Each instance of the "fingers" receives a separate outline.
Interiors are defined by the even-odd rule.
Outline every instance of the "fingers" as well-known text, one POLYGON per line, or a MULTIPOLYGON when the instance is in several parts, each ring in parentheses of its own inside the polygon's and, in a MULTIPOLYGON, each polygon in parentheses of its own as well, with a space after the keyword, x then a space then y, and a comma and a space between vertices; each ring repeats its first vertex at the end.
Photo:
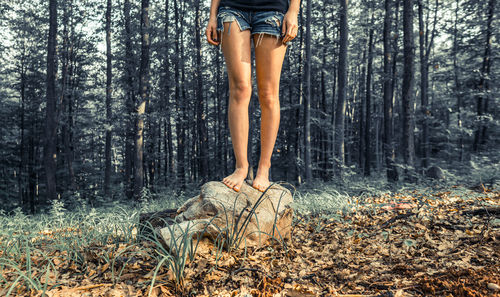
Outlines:
POLYGON ((210 33, 211 39, 215 42, 217 43, 217 37, 216 30, 213 30, 213 27, 210 33))
POLYGON ((217 33, 216 28, 212 27, 214 26, 209 26, 206 30, 205 34, 208 42, 213 45, 219 45, 219 41, 217 39, 217 33), (214 37, 215 35, 215 39, 214 37))
POLYGON ((286 30, 286 34, 283 38, 283 43, 285 44, 290 41, 294 39, 296 36, 296 32, 294 32, 296 27, 297 26, 291 25, 285 21, 284 24, 282 31, 285 30, 286 30))
POLYGON ((213 28, 210 28, 208 32, 208 42, 213 45, 218 45, 218 43, 214 40, 213 35, 213 28))
POLYGON ((291 26, 288 26, 286 35, 284 41, 284 43, 288 43, 287 42, 292 39, 291 36, 292 29, 291 26))

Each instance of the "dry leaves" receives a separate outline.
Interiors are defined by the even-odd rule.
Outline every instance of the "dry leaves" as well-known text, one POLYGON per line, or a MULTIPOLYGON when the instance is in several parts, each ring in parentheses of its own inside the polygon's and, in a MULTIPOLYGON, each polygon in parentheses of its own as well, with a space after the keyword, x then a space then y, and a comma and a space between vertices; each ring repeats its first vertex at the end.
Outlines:
MULTIPOLYGON (((500 224, 498 213, 474 211, 483 208, 494 209, 500 206, 500 192, 491 190, 480 193, 455 190, 431 191, 424 193, 414 191, 386 196, 365 198, 357 203, 357 212, 349 216, 338 213, 334 216, 298 217, 286 253, 282 245, 276 244, 265 248, 242 250, 232 254, 217 254, 213 246, 205 245, 201 246, 195 260, 188 263, 185 272, 186 282, 182 292, 175 291, 172 271, 163 266, 158 272, 152 296, 402 296, 499 296, 500 274, 499 250, 500 224)), ((82 252, 85 259, 84 267, 67 261, 67 255, 59 251, 47 253, 59 271, 49 274, 49 285, 57 282, 62 285, 47 292, 48 296, 147 296, 156 262, 145 253, 153 254, 151 246, 135 246, 124 252, 126 245, 122 244, 117 248, 113 245, 83 248, 82 252), (104 259, 114 259, 112 263, 104 259)), ((33 255, 33 273, 39 277, 46 262, 41 256, 33 255)), ((41 292, 29 292, 20 286, 14 291, 17 296, 41 296, 41 292)), ((5 267, 1 275, 12 282, 17 274, 5 267)))

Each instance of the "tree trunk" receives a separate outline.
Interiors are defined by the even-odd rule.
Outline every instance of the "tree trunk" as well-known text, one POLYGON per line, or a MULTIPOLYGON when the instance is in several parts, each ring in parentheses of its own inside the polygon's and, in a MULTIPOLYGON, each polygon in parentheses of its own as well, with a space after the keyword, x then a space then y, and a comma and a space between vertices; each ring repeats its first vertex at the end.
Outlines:
POLYGON ((72 102, 73 84, 72 77, 73 73, 72 69, 73 51, 73 46, 71 38, 73 35, 73 25, 70 20, 73 12, 73 0, 64 3, 63 14, 63 28, 62 65, 61 86, 60 103, 61 101, 59 112, 63 112, 62 129, 62 134, 64 150, 64 161, 67 168, 66 185, 66 189, 73 191, 76 189, 74 169, 73 168, 73 154, 72 131, 72 111, 72 102), (71 34, 69 31, 68 26, 71 30, 71 34))
POLYGON ((202 64, 201 59, 202 55, 201 48, 201 35, 200 37, 201 25, 200 0, 195 0, 195 40, 197 52, 196 60, 197 68, 197 122, 199 142, 199 163, 200 167, 199 172, 202 179, 202 183, 208 182, 209 178, 208 157, 208 133, 206 123, 206 114, 204 110, 205 102, 203 96, 203 87, 202 64))
POLYGON ((150 37, 149 32, 149 0, 142 0, 141 5, 141 34, 142 38, 141 47, 141 56, 139 90, 140 97, 136 108, 137 112, 136 124, 135 155, 134 196, 136 200, 140 198, 142 189, 144 186, 144 175, 143 152, 143 141, 144 119, 146 103, 149 98, 149 58, 150 37))
POLYGON ((306 31, 305 46, 306 44, 305 52, 306 56, 305 63, 305 73, 304 82, 306 89, 304 99, 304 150, 305 180, 308 181, 312 178, 311 149, 311 139, 310 120, 311 98, 311 30, 311 0, 306 0, 306 31))
POLYGON ((26 166, 25 145, 25 126, 26 92, 26 77, 25 52, 25 48, 23 48, 23 54, 19 65, 20 69, 20 95, 21 99, 20 122, 20 144, 19 151, 20 155, 19 157, 20 161, 19 164, 18 181, 19 201, 23 208, 27 208, 28 204, 26 193, 24 189, 26 186, 25 170, 26 166))
POLYGON ((56 66, 56 54, 57 20, 57 0, 49 0, 49 28, 47 60, 47 75, 46 79, 47 85, 46 93, 47 99, 45 125, 44 163, 46 178, 46 200, 53 200, 57 198, 56 181, 56 159, 57 155, 56 148, 57 120, 56 115, 57 111, 56 100, 56 89, 55 82, 57 69, 56 66))
POLYGON ((134 185, 133 178, 135 174, 134 170, 135 166, 134 164, 135 157, 134 144, 135 140, 134 136, 135 124, 135 117, 134 108, 135 102, 134 77, 136 69, 135 62, 133 54, 130 10, 131 5, 129 0, 124 0, 124 26, 126 36, 125 37, 125 70, 126 92, 125 102, 127 113, 127 117, 125 151, 125 175, 126 187, 125 194, 129 199, 133 197, 133 193, 134 185))
POLYGON ((348 15, 347 0, 340 0, 340 12, 339 23, 340 37, 338 71, 338 99, 336 111, 335 128, 335 143, 336 147, 335 151, 336 157, 335 164, 336 162, 336 174, 340 179, 342 176, 342 168, 345 162, 344 155, 344 151, 345 147, 344 142, 344 124, 346 105, 347 77, 347 63, 348 55, 347 57, 348 39, 348 21, 347 23, 348 15))
POLYGON ((373 50, 374 21, 374 12, 372 9, 372 13, 369 36, 368 49, 367 73, 366 80, 366 97, 365 132, 365 165, 364 176, 370 176, 371 157, 372 155, 370 143, 371 137, 370 131, 371 129, 371 94, 372 90, 371 88, 372 72, 373 50))
MULTIPOLYGON (((395 15, 394 26, 393 56, 392 61, 392 86, 391 86, 393 94, 392 99, 393 114, 392 123, 393 147, 396 148, 396 139, 401 139, 402 131, 396 130, 395 119, 394 115, 398 114, 399 125, 397 126, 402 126, 402 110, 400 102, 396 102, 398 97, 397 95, 398 89, 398 70, 397 65, 399 50, 399 41, 400 32, 399 27, 400 7, 401 1, 397 0, 394 15, 395 15), (399 132, 399 134, 396 133, 399 132)), ((397 157, 401 155, 401 149, 395 150, 395 156, 394 161, 396 161, 397 157)), ((399 144, 399 149, 401 146, 399 144)))
MULTIPOLYGON (((321 117, 321 121, 326 123, 328 118, 327 102, 327 98, 326 79, 325 75, 328 71, 324 68, 327 66, 326 57, 327 59, 327 49, 330 48, 324 45, 322 55, 322 65, 323 65, 321 73, 321 109, 322 113, 321 117)), ((328 170, 328 155, 329 157, 328 148, 328 129, 322 128, 320 136, 320 160, 321 176, 325 181, 329 179, 328 170)), ((328 36, 327 31, 328 24, 326 11, 323 15, 323 26, 322 24, 323 38, 326 45, 328 36)))
POLYGON ((422 0, 418 0, 419 27, 419 38, 421 83, 420 81, 421 110, 423 123, 422 124, 422 137, 421 141, 422 159, 422 166, 424 169, 430 166, 429 161, 430 156, 429 133, 429 118, 430 116, 428 92, 429 87, 429 60, 430 50, 433 46, 433 42, 437 20, 438 1, 436 0, 434 15, 433 29, 431 39, 429 44, 429 30, 425 28, 423 17, 423 7, 422 0))
POLYGON ((480 145, 486 144, 487 137, 486 133, 487 127, 483 122, 482 116, 488 113, 488 103, 490 90, 489 89, 490 71, 492 62, 491 59, 491 46, 493 34, 493 30, 492 25, 496 0, 489 0, 488 5, 487 22, 485 43, 482 67, 478 88, 480 93, 477 98, 477 114, 479 119, 479 123, 475 135, 473 145, 473 150, 478 151, 480 145))
POLYGON ((106 117, 107 123, 106 132, 105 155, 105 166, 104 189, 105 196, 109 196, 110 181, 111 173, 111 154, 112 124, 113 126, 112 119, 111 97, 112 93, 112 63, 111 40, 111 16, 112 2, 111 0, 107 0, 106 17, 106 60, 107 64, 106 73, 106 117))
POLYGON ((404 160, 407 167, 405 171, 408 179, 413 174, 414 166, 414 157, 415 153, 414 142, 414 99, 413 95, 414 83, 414 52, 413 17, 413 0, 404 0, 403 22, 404 40, 404 57, 403 80, 402 92, 403 114, 403 140, 404 160))
POLYGON ((386 174, 388 181, 397 181, 398 179, 397 171, 394 165, 395 158, 395 154, 393 140, 393 105, 392 101, 393 95, 393 73, 391 67, 391 37, 392 11, 392 6, 393 0, 385 0, 385 11, 383 35, 384 55, 384 74, 383 87, 384 109, 384 131, 383 146, 386 169, 386 174))
POLYGON ((179 73, 180 71, 180 61, 182 58, 179 45, 181 36, 179 26, 179 10, 178 1, 174 0, 174 7, 175 15, 176 33, 175 40, 176 52, 178 56, 175 60, 175 89, 176 111, 177 119, 176 124, 177 146, 177 181, 182 189, 185 185, 185 169, 184 154, 185 146, 184 117, 184 113, 183 102, 181 98, 181 89, 179 73))
POLYGON ((461 110, 462 108, 462 102, 461 85, 459 76, 458 55, 458 30, 457 26, 459 21, 459 12, 460 0, 456 0, 455 14, 453 36, 453 53, 452 51, 453 58, 454 80, 455 86, 454 90, 457 101, 456 105, 457 119, 457 125, 459 132, 459 160, 460 162, 464 161, 464 138, 462 118, 461 110))
MULTIPOLYGON (((303 11, 302 6, 300 6, 299 21, 300 24, 298 30, 300 30, 299 56, 299 60, 298 65, 299 65, 299 69, 298 73, 301 74, 303 71, 303 48, 304 42, 303 23, 303 11)), ((300 131, 301 133, 300 124, 300 120, 299 125, 295 125, 295 160, 303 160, 301 150, 300 131)), ((303 80, 299 76, 298 91, 298 103, 301 107, 304 101, 304 97, 303 92, 304 84, 303 80)), ((296 172, 297 174, 296 179, 299 186, 303 181, 303 173, 298 165, 298 162, 295 162, 296 166, 296 172)), ((300 108, 297 108, 295 114, 295 119, 299 120, 300 117, 300 108)))
MULTIPOLYGON (((366 139, 365 135, 366 105, 366 95, 365 98, 360 96, 360 105, 357 118, 358 119, 359 133, 358 159, 359 169, 364 172, 365 160, 365 156, 366 152, 365 145, 366 139)), ((358 94, 365 94, 366 82, 366 63, 365 65, 366 57, 366 50, 367 46, 365 46, 363 50, 363 55, 361 60, 357 68, 361 68, 361 70, 357 72, 359 73, 359 79, 358 94)))

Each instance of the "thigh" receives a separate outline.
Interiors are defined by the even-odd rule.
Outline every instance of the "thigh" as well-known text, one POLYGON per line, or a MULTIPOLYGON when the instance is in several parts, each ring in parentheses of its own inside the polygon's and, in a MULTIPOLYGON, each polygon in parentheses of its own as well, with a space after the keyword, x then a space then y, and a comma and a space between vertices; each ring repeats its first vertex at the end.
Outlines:
POLYGON ((218 16, 218 31, 220 32, 221 44, 220 44, 226 64, 230 86, 233 87, 234 83, 251 85, 251 44, 250 35, 251 37, 250 27, 246 21, 246 20, 237 10, 229 9, 224 9, 219 11, 218 16))
POLYGON ((267 34, 254 34, 254 45, 259 39, 259 45, 255 47, 255 60, 256 66, 257 84, 260 98, 263 95, 278 96, 279 92, 279 86, 283 61, 285 56, 287 47, 281 42, 281 38, 277 41, 275 36, 267 34))

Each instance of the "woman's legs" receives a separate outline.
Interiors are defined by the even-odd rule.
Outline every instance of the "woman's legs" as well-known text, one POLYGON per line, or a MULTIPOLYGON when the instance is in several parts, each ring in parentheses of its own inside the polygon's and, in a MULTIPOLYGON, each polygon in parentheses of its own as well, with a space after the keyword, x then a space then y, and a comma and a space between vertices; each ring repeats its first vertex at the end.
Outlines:
POLYGON ((256 69, 258 93, 261 110, 261 154, 257 173, 253 183, 253 187, 263 191, 270 185, 269 178, 269 169, 271 165, 271 157, 275 143, 279 127, 280 117, 279 86, 282 66, 286 50, 286 45, 282 44, 281 37, 277 40, 275 36, 266 34, 259 36, 261 34, 254 34, 254 44, 257 44, 257 39, 262 37, 255 49, 256 69))
POLYGON ((247 156, 248 133, 249 127, 248 108, 251 97, 251 49, 250 30, 246 30, 240 31, 237 23, 233 21, 229 34, 227 33, 229 22, 223 23, 224 29, 222 38, 223 42, 221 45, 227 68, 229 83, 229 103, 228 118, 231 136, 236 162, 236 169, 232 174, 224 178, 222 182, 236 191, 239 191, 243 182, 247 175, 249 166, 247 156))

